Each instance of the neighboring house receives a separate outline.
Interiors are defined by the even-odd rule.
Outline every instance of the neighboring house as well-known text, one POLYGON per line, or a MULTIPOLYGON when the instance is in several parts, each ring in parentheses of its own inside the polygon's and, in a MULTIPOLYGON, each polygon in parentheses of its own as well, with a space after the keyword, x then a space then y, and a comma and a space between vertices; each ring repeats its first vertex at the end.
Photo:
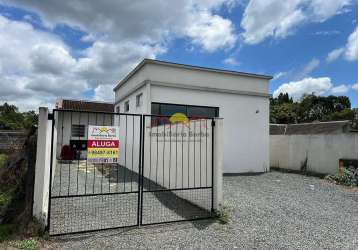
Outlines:
POLYGON ((63 110, 63 112, 55 113, 59 117, 56 117, 57 135, 57 158, 59 158, 64 146, 68 146, 72 149, 80 152, 80 158, 86 157, 88 125, 110 125, 114 124, 113 115, 109 114, 105 114, 105 112, 114 112, 114 107, 112 103, 77 100, 71 100, 61 99, 56 104, 56 109, 63 110), (72 111, 65 112, 65 110, 70 110, 72 111))
POLYGON ((224 172, 229 173, 252 172, 263 172, 268 170, 269 166, 269 80, 273 77, 262 75, 200 67, 153 60, 145 59, 114 88, 115 94, 115 112, 123 112, 143 114, 149 114, 170 116, 176 113, 181 113, 189 117, 219 117, 224 119, 224 150, 224 172))
POLYGON ((339 164, 339 159, 358 159, 358 131, 351 128, 351 121, 335 121, 331 122, 306 123, 300 124, 270 124, 270 166, 286 169, 295 170, 305 169, 308 171, 325 174, 334 174, 338 172, 339 164))

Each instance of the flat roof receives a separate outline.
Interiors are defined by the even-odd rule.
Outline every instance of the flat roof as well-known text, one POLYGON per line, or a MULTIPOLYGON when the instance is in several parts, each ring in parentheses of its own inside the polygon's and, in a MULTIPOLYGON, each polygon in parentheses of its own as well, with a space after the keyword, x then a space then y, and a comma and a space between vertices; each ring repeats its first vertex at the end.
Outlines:
POLYGON ((185 64, 176 63, 164 61, 159 60, 149 59, 146 58, 141 61, 132 71, 119 82, 113 90, 115 91, 129 79, 146 64, 152 64, 168 66, 172 67, 188 69, 193 70, 197 70, 211 72, 227 74, 235 75, 240 76, 252 77, 264 79, 269 80, 273 78, 272 76, 259 74, 235 71, 220 69, 205 67, 191 65, 185 64))

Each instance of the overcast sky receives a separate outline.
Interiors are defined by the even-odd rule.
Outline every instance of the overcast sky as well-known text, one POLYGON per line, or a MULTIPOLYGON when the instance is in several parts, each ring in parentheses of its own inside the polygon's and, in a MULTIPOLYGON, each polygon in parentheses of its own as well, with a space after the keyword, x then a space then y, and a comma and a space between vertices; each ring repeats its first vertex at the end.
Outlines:
POLYGON ((143 1, 127 0, 103 0, 99 1, 53 0, 0 0, 0 103, 5 101, 18 105, 21 110, 36 109, 40 106, 53 106, 57 98, 90 99, 108 101, 113 101, 114 94, 112 90, 116 83, 144 58, 153 58, 187 64, 273 75, 270 91, 274 96, 281 92, 287 92, 297 100, 304 93, 348 95, 354 107, 358 107, 358 4, 357 0, 221 0, 147 0, 143 1))

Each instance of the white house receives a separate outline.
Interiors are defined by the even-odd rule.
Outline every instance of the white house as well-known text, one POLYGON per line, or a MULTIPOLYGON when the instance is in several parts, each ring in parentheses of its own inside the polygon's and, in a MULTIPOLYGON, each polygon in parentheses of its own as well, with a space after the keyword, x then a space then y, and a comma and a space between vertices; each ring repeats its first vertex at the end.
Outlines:
POLYGON ((113 116, 107 113, 115 111, 112 103, 88 101, 84 100, 77 100, 61 99, 56 102, 56 109, 61 110, 61 112, 55 112, 56 128, 57 135, 56 138, 57 143, 56 150, 57 151, 56 156, 59 159, 64 146, 68 146, 79 153, 78 157, 82 158, 86 158, 88 125, 94 124, 95 125, 113 125, 115 121, 113 116))
POLYGON ((182 113, 189 117, 219 117, 224 119, 223 125, 224 137, 224 173, 263 172, 269 170, 269 80, 273 77, 269 76, 239 72, 193 66, 160 61, 156 60, 145 59, 139 64, 114 88, 115 94, 115 112, 163 115, 169 116, 175 113, 182 113))

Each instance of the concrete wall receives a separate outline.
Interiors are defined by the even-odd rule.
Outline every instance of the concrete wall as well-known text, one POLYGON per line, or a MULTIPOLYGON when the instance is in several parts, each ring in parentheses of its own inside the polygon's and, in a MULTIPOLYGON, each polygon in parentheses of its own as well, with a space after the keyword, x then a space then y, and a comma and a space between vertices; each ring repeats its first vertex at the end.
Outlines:
POLYGON ((219 107, 219 116, 225 120, 223 131, 224 159, 224 167, 223 172, 228 173, 253 172, 265 172, 269 167, 269 99, 265 97, 242 95, 195 90, 160 86, 151 86, 151 98, 152 102, 198 105, 219 107))
MULTIPOLYGON (((52 120, 48 120, 48 109, 46 108, 40 107, 39 110, 38 132, 37 145, 36 159, 35 174, 34 193, 33 212, 33 216, 38 219, 43 226, 47 225, 48 208, 49 194, 50 174, 51 154, 51 146, 52 124, 52 120)), ((54 176, 55 170, 55 164, 53 164, 54 168, 52 172, 52 177, 54 176)), ((56 127, 54 127, 54 136, 56 133, 56 127)), ((55 156, 56 148, 55 146, 53 150, 55 156)), ((55 135, 54 140, 56 145, 56 137, 55 135)), ((55 157, 53 157, 54 162, 55 161, 55 157)))
POLYGON ((270 166, 293 170, 300 170, 302 165, 307 161, 307 170, 310 171, 325 174, 334 174, 338 172, 338 160, 341 158, 349 158, 358 159, 358 133, 342 133, 340 134, 326 134, 304 135, 270 135, 270 166))

